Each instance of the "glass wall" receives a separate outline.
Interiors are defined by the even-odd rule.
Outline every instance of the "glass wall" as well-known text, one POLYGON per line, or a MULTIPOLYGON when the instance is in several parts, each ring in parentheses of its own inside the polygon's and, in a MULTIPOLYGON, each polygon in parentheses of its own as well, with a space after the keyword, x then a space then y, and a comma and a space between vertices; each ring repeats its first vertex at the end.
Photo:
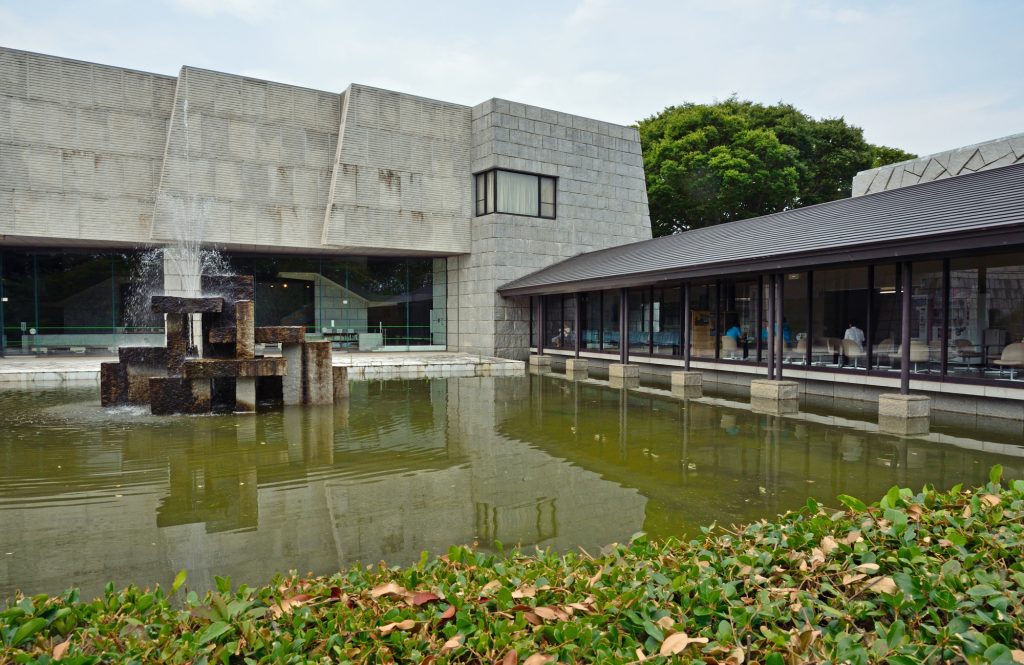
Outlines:
POLYGON ((601 350, 601 292, 588 292, 579 294, 580 320, 580 344, 582 350, 597 351, 601 350))
POLYGON ((989 256, 954 259, 950 263, 947 373, 954 376, 1001 379, 1024 379, 1024 252, 989 256))
POLYGON ((4 249, 0 253, 0 345, 5 355, 112 353, 119 345, 163 343, 162 324, 150 311, 147 295, 152 292, 154 282, 162 287, 162 261, 151 262, 142 252, 4 249))
POLYGON ((757 361, 757 332, 760 328, 757 315, 758 280, 733 281, 724 279, 721 285, 722 290, 721 307, 721 329, 719 358, 731 360, 757 361))
POLYGON ((812 363, 819 365, 851 366, 857 369, 867 369, 866 334, 865 330, 868 312, 868 267, 831 270, 817 270, 813 272, 811 305, 812 313, 811 337, 812 363))
POLYGON ((649 355, 651 342, 652 308, 652 293, 650 287, 628 289, 628 341, 630 354, 641 355, 649 355))
MULTIPOLYGON (((785 362, 796 363, 803 363, 807 362, 809 343, 809 312, 808 289, 809 280, 808 273, 800 272, 783 274, 783 318, 781 328, 781 334, 783 338, 783 357, 785 362)), ((822 349, 812 349, 812 360, 815 353, 820 353, 822 349)))
POLYGON ((867 331, 868 345, 871 352, 870 360, 872 368, 881 370, 898 368, 896 353, 901 337, 901 295, 902 288, 900 272, 896 264, 876 265, 873 270, 873 284, 871 306, 871 322, 867 331))
POLYGON ((445 260, 428 258, 350 257, 315 257, 230 254, 228 259, 237 273, 254 275, 256 325, 304 326, 310 336, 332 340, 339 348, 367 350, 383 347, 403 348, 445 345, 446 307, 445 260))
POLYGON ((602 307, 602 325, 603 335, 602 350, 618 350, 620 346, 619 322, 621 298, 618 290, 608 290, 603 292, 602 297, 603 304, 602 307))
MULTIPOLYGON (((346 257, 314 257, 231 254, 226 257, 233 271, 254 276, 256 325, 263 326, 304 326, 312 339, 331 339, 338 346, 355 349, 433 347, 446 344, 446 259, 424 258, 346 257)), ((162 251, 133 252, 5 249, 0 252, 0 323, 2 346, 6 354, 109 353, 124 345, 163 345, 163 318, 150 313, 149 296, 164 292, 162 251)))
POLYGON ((691 322, 691 357, 705 359, 714 358, 716 353, 716 343, 718 335, 717 308, 717 285, 713 282, 692 284, 690 290, 691 308, 690 312, 691 322))
POLYGON ((911 337, 910 354, 911 372, 924 374, 941 373, 941 362, 945 335, 944 324, 944 302, 943 269, 941 260, 940 261, 915 262, 912 267, 912 301, 910 333, 911 337))
POLYGON ((681 287, 675 287, 657 287, 653 288, 652 309, 653 321, 652 330, 654 355, 682 357, 681 336, 681 287))

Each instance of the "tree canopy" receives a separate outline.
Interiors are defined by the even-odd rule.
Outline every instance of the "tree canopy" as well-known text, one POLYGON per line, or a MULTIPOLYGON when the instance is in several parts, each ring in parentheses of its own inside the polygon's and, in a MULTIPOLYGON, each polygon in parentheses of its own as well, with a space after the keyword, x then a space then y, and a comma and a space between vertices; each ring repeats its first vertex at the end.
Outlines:
POLYGON ((867 143, 860 128, 847 124, 843 118, 814 119, 788 104, 765 105, 733 98, 713 104, 686 104, 671 107, 639 123, 653 232, 659 236, 842 198, 850 196, 852 177, 859 171, 916 157, 901 150, 867 143))

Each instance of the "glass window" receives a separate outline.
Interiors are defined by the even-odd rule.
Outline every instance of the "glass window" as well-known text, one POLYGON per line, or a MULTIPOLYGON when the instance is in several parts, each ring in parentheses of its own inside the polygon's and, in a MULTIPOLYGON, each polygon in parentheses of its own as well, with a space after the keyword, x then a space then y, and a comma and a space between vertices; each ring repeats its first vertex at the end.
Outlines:
POLYGON ((720 359, 756 361, 756 333, 758 329, 757 314, 758 281, 754 280, 736 281, 725 279, 722 283, 722 301, 720 347, 720 359))
POLYGON ((628 330, 629 350, 631 354, 644 355, 649 355, 651 338, 650 334, 651 318, 651 291, 649 287, 628 289, 628 330))
POLYGON ((866 369, 866 325, 868 309, 867 267, 814 271, 813 275, 811 343, 812 363, 822 365, 831 364, 866 369))
POLYGON ((575 328, 576 322, 576 310, 577 302, 575 294, 567 294, 563 296, 562 310, 563 312, 563 329, 562 334, 563 344, 563 348, 575 350, 576 346, 577 332, 575 328))
POLYGON ((580 295, 581 350, 601 350, 601 292, 587 292, 580 295))
POLYGON ((935 373, 940 372, 943 340, 946 334, 943 328, 943 270, 941 261, 914 262, 912 269, 912 301, 910 333, 911 337, 910 354, 911 371, 917 373, 935 373))
POLYGON ((484 172, 474 176, 475 202, 475 214, 479 216, 496 212, 537 217, 556 218, 556 181, 554 177, 499 170, 484 172))
POLYGON ((783 317, 781 331, 783 342, 783 356, 784 362, 798 363, 805 363, 809 341, 808 308, 808 275, 804 272, 783 274, 783 317))
POLYGON ((691 308, 691 337, 690 344, 692 358, 714 358, 715 354, 718 329, 716 320, 717 298, 717 288, 715 283, 693 284, 690 288, 691 308))
POLYGON ((555 218, 555 205, 556 191, 554 178, 546 177, 540 177, 540 217, 555 218))
POLYGON ((565 332, 564 328, 562 295, 549 295, 544 297, 545 315, 545 319, 544 344, 546 348, 560 349, 565 348, 565 332))
POLYGON ((486 181, 487 173, 480 173, 475 176, 475 189, 476 211, 476 215, 480 216, 492 211, 487 208, 487 194, 486 181))
POLYGON ((658 355, 673 356, 678 357, 682 355, 681 348, 681 287, 664 288, 656 287, 653 293, 652 307, 653 311, 653 324, 652 328, 653 342, 653 354, 658 355))
POLYGON ((620 338, 619 329, 620 296, 618 291, 614 290, 608 290, 603 292, 602 334, 602 350, 615 350, 619 349, 620 338))
POLYGON ((872 356, 872 361, 874 369, 894 369, 898 367, 896 353, 901 337, 901 306, 899 272, 895 264, 874 266, 873 288, 871 308, 871 325, 868 333, 872 356))
POLYGON ((1021 380, 1024 376, 1024 310, 1024 253, 952 259, 950 269, 949 319, 947 371, 950 375, 1021 380))

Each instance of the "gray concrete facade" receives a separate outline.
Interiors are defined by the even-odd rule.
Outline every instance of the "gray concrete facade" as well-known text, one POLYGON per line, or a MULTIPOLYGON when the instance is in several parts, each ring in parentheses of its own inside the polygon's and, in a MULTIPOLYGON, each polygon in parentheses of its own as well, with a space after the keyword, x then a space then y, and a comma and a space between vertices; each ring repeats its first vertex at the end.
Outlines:
POLYGON ((472 107, 354 84, 341 92, 315 90, 185 66, 176 78, 0 47, 0 245, 35 247, 159 247, 174 242, 183 229, 207 244, 236 251, 436 257, 435 284, 435 307, 445 304, 448 317, 437 336, 450 350, 522 358, 527 354, 528 302, 496 295, 498 285, 577 254, 652 237, 638 132, 632 128, 494 98, 472 107), (499 214, 474 217, 473 174, 493 167, 557 177, 556 219, 499 214))
POLYGON ((941 179, 1024 162, 1024 133, 1021 133, 881 167, 859 172, 852 181, 852 196, 859 196, 941 179))

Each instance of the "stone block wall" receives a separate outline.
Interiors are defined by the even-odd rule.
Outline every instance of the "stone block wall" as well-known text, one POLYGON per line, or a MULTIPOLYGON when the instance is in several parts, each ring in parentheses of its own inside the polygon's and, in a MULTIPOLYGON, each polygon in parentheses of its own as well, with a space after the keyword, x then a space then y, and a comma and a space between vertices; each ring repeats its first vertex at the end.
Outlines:
POLYGON ((206 241, 226 245, 260 245, 272 247, 318 247, 330 183, 332 159, 336 149, 342 95, 184 66, 178 77, 152 232, 152 241, 174 241, 184 222, 196 227, 206 241), (195 204, 190 203, 189 193, 195 196, 195 204))
POLYGON ((852 196, 859 196, 898 188, 920 183, 981 171, 1024 162, 1024 133, 1014 135, 881 167, 860 172, 854 177, 852 185, 852 196))
POLYGON ((153 207, 175 87, 175 78, 10 49, 0 48, 0 234, 43 239, 109 238, 130 245, 149 239, 153 207))
POLYGON ((323 224, 322 244, 355 253, 376 252, 385 246, 405 253, 450 254, 470 252, 469 225, 472 191, 469 175, 470 131, 470 107, 353 84, 346 93, 338 147, 334 160, 329 202, 323 224))
POLYGON ((495 167, 557 177, 555 220, 503 214, 486 215, 473 218, 471 253, 449 259, 449 348, 521 359, 528 349, 529 301, 525 298, 503 298, 495 292, 502 284, 577 254, 652 238, 639 136, 636 129, 494 98, 473 108, 473 174, 495 167))

